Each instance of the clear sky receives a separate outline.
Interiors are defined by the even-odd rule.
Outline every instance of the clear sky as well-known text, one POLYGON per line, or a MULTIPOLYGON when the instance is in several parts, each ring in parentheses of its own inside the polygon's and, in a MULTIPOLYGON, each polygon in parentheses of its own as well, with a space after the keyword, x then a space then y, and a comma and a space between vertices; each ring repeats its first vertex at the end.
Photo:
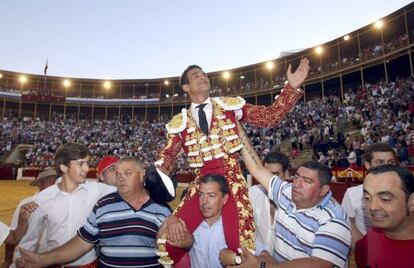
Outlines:
POLYGON ((410 3, 412 1, 394 0, 296 0, 281 1, 273 0, 128 0, 0 0, 0 69, 37 74, 42 74, 46 59, 49 63, 48 75, 82 78, 137 79, 179 76, 183 69, 190 64, 198 64, 208 72, 229 69, 277 58, 281 51, 311 47, 341 36, 368 24, 410 3))

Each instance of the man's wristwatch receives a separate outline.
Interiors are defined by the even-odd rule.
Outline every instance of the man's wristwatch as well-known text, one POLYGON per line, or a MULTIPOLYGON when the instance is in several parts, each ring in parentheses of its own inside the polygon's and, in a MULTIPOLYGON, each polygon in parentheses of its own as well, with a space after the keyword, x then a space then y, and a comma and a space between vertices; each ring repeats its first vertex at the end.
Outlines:
POLYGON ((261 262, 259 267, 261 268, 265 268, 266 267, 266 263, 265 262, 261 262))
POLYGON ((240 265, 242 263, 242 259, 240 255, 238 254, 234 256, 234 262, 236 265, 240 265))

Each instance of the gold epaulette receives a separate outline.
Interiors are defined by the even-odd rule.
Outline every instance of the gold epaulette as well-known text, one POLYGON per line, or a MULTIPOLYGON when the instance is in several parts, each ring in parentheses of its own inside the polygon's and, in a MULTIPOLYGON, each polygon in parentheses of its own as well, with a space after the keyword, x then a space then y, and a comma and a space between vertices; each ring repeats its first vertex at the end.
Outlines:
POLYGON ((229 111, 237 110, 241 109, 246 103, 246 102, 242 97, 236 96, 238 97, 216 97, 212 99, 219 104, 224 110, 231 110, 229 111))
POLYGON ((187 109, 183 108, 181 112, 173 117, 167 125, 166 123, 166 129, 169 134, 176 134, 181 132, 185 129, 187 122, 187 109))

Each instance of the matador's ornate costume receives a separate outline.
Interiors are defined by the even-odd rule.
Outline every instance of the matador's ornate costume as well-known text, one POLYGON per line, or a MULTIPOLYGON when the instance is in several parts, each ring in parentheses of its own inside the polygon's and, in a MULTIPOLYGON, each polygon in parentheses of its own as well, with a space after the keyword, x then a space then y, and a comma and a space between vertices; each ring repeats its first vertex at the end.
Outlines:
MULTIPOLYGON (((226 97, 210 98, 213 108, 213 112, 209 132, 206 136, 197 125, 190 112, 185 109, 174 117, 166 126, 168 133, 168 142, 159 159, 155 164, 162 167, 166 172, 171 172, 175 166, 176 158, 179 152, 183 149, 190 167, 194 169, 196 178, 190 185, 188 193, 174 212, 176 216, 184 220, 190 232, 194 232, 204 218, 200 212, 197 191, 199 186, 198 179, 204 175, 213 173, 223 175, 227 180, 231 194, 230 198, 224 206, 222 211, 223 225, 226 242, 229 248, 235 252, 242 245, 254 250, 254 241, 255 235, 252 208, 249 200, 246 183, 239 165, 239 151, 243 148, 235 122, 237 120, 250 123, 256 126, 268 127, 277 125, 302 96, 303 92, 299 89, 293 89, 287 82, 284 89, 275 99, 273 105, 268 107, 249 104, 241 97, 226 97)), ((167 245, 167 250, 171 259, 176 263, 184 255, 184 250, 167 245)))

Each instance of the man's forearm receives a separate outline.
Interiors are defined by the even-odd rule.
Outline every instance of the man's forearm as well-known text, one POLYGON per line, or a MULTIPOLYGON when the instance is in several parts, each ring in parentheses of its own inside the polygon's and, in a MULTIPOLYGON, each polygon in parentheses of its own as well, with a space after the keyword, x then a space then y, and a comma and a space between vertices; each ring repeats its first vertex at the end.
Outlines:
POLYGON ((243 107, 243 114, 242 121, 252 124, 256 126, 265 127, 274 127, 280 123, 284 119, 286 115, 296 104, 304 94, 302 90, 293 88, 288 84, 286 84, 281 92, 275 100, 271 106, 266 106, 247 104, 243 107))
POLYGON ((184 238, 180 244, 181 244, 181 248, 183 248, 187 250, 190 250, 193 244, 194 240, 193 236, 191 236, 193 235, 189 233, 185 235, 184 238))
POLYGON ((237 120, 236 122, 238 129, 239 136, 242 142, 243 146, 242 152, 243 160, 246 166, 249 171, 258 182, 268 191, 270 181, 273 176, 267 169, 265 169, 260 160, 252 145, 250 140, 247 136, 243 128, 237 120))
POLYGON ((17 245, 25 234, 27 230, 28 226, 28 224, 26 223, 22 224, 18 224, 18 225, 15 230, 10 232, 10 236, 11 234, 13 237, 13 243, 10 243, 16 245, 17 245))
POLYGON ((5 249, 5 253, 4 262, 7 263, 11 264, 13 260, 13 255, 15 247, 15 245, 6 243, 5 249))
POLYGON ((352 250, 355 250, 355 245, 357 241, 361 239, 364 235, 359 231, 355 223, 355 218, 350 218, 351 230, 351 236, 352 240, 351 244, 352 250))
POLYGON ((299 267, 316 268, 329 268, 333 267, 333 264, 325 260, 319 258, 313 257, 309 257, 307 258, 301 258, 283 262, 277 263, 266 263, 266 268, 295 268, 299 267))
POLYGON ((41 254, 42 267, 44 266, 48 266, 56 264, 63 264, 71 262, 76 260, 85 254, 92 249, 93 245, 87 242, 81 238, 78 235, 72 239, 65 244, 51 251, 41 254))

